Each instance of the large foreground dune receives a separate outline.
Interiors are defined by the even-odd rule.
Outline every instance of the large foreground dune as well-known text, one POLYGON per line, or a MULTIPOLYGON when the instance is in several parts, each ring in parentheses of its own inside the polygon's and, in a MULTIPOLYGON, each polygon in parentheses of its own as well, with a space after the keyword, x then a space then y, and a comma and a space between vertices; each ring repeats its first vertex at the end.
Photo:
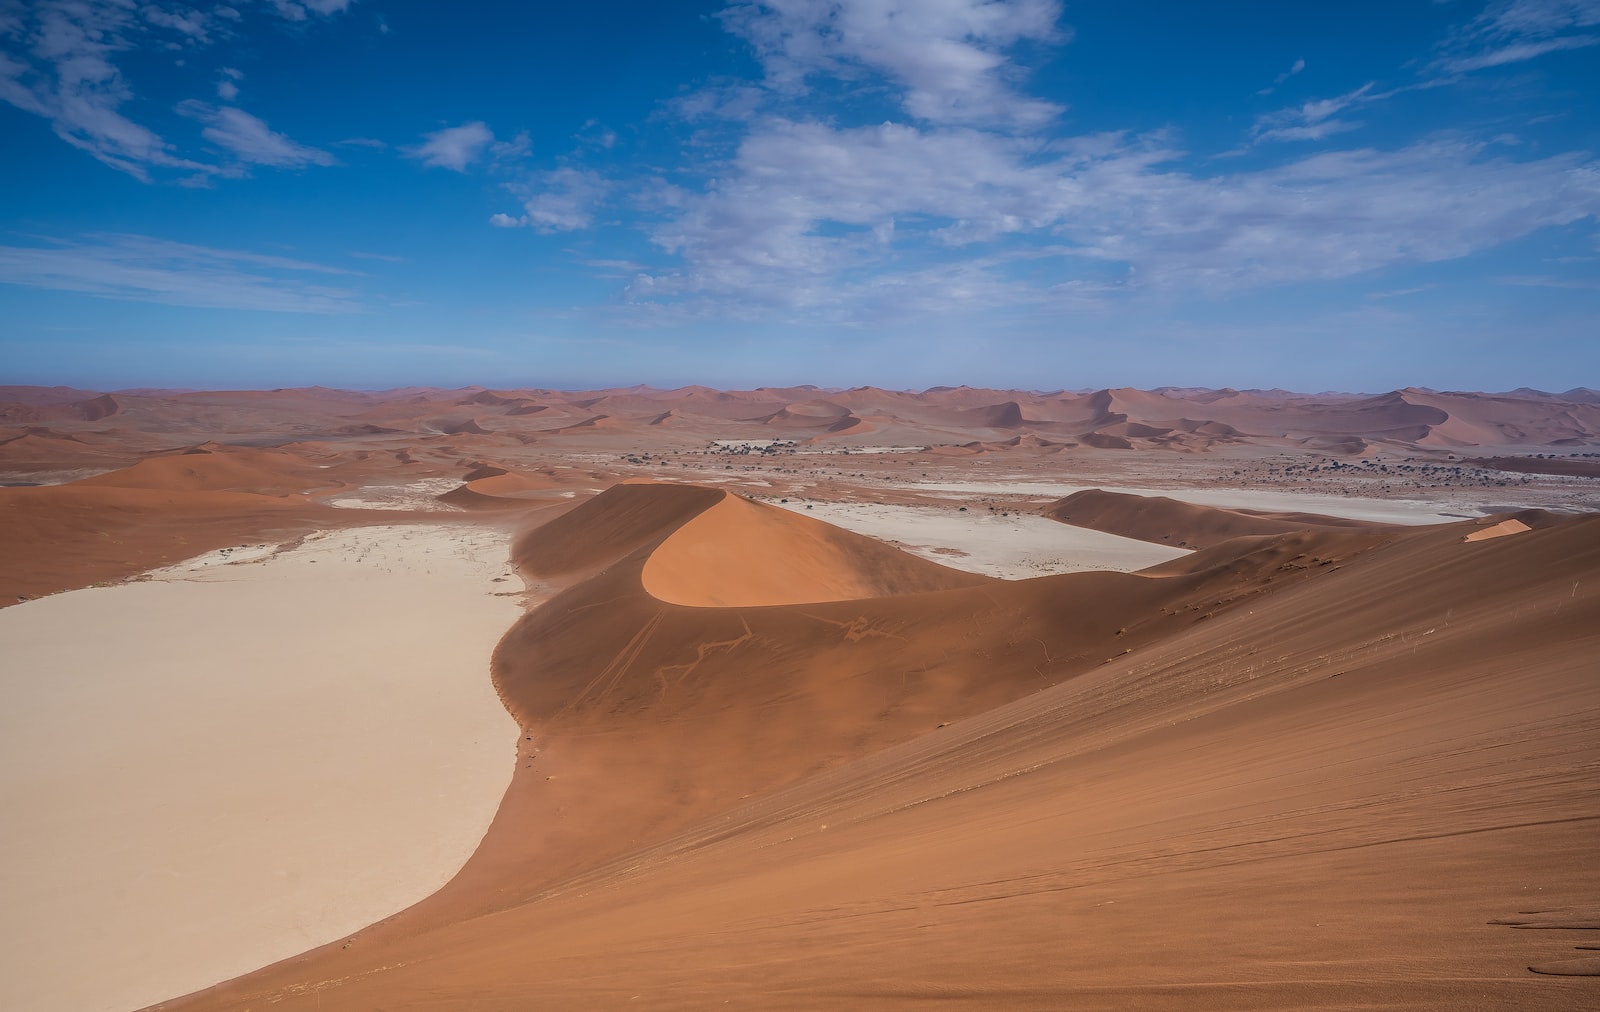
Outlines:
POLYGON ((1591 923, 1596 896, 1594 779, 1600 756, 1600 519, 1528 514, 1528 531, 1468 542, 1488 521, 1404 529, 1349 526, 1235 538, 1142 574, 1082 573, 1006 583, 885 558, 878 544, 713 490, 639 483, 616 487, 517 544, 521 566, 564 590, 515 626, 496 651, 495 681, 525 731, 520 765, 494 825, 463 873, 423 904, 351 938, 163 1008, 314 1007, 770 1007, 913 1005, 937 999, 1015 1007, 1573 1007, 1600 997, 1595 978, 1529 973, 1592 968, 1573 933, 1490 924, 1540 909, 1545 920, 1591 923), (736 558, 717 545, 723 531, 741 548, 736 558))

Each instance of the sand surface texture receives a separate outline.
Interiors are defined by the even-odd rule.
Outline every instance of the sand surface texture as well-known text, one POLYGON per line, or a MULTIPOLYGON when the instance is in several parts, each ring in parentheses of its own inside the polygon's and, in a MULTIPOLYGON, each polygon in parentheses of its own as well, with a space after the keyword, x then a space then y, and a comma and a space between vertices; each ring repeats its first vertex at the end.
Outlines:
POLYGON ((475 849, 508 784, 517 731, 487 680, 489 651, 520 611, 517 599, 494 594, 522 585, 508 574, 506 534, 498 529, 433 525, 363 528, 318 535, 281 554, 244 549, 209 554, 138 583, 61 594, 0 611, 0 810, 0 950, 0 1006, 12 1011, 130 1009, 215 982, 346 934, 427 896, 445 882, 475 849))
MULTIPOLYGON (((18 680, 13 750, 30 762, 47 755, 78 779, 38 793, 34 866, 83 868, 82 883, 44 896, 31 872, 5 880, 28 902, 4 955, 44 1000, 69 1004, 127 950, 92 950, 84 938, 190 931, 199 941, 156 946, 183 962, 216 936, 217 962, 159 997, 162 1009, 891 1008, 1123 1009, 1600 1008, 1600 787, 1600 394, 1394 392, 1368 395, 1196 389, 1063 391, 638 388, 592 391, 440 389, 92 393, 8 389, 0 406, 0 487, 0 511, 0 604, 42 597, 0 613, 4 655, 78 588, 111 584, 109 614, 56 626, 18 680), (198 828, 150 838, 197 796, 250 859, 214 885, 293 893, 283 860, 251 852, 278 821, 329 796, 329 777, 366 770, 413 802, 456 791, 402 763, 424 753, 447 708, 412 723, 387 713, 411 695, 382 682, 342 699, 329 683, 396 644, 471 678, 488 675, 520 734, 500 720, 482 806, 462 816, 405 814, 398 829, 356 839, 357 870, 298 885, 305 897, 350 919, 269 951, 236 926, 243 899, 219 917, 172 908, 215 864, 198 828), (232 584, 118 584, 150 569, 233 545, 200 576, 223 578, 239 557, 311 532, 401 521, 517 530, 511 554, 536 606, 469 632, 444 599, 484 599, 489 570, 455 591, 400 591, 373 555, 360 593, 303 594, 206 611, 232 584), (399 842, 430 844, 448 825, 472 856, 437 892, 378 921, 431 886, 360 915, 361 877, 399 842), (288 658, 259 679, 186 683, 181 658, 211 656, 210 670, 241 671, 311 609, 330 631, 313 657, 288 658), (321 761, 277 715, 291 710, 337 739, 321 761), (159 876, 110 875, 115 856, 143 846, 159 876), (145 620, 141 594, 204 592, 145 620), (101 786, 123 766, 146 771, 113 797, 101 786), (123 677, 144 656, 149 685, 123 677)), ((290 835, 320 856, 338 842, 309 828, 290 835)))
POLYGON ((1582 959, 1571 938, 1489 922, 1543 909, 1576 924, 1600 886, 1592 860, 1594 776, 1600 765, 1600 690, 1591 665, 1600 637, 1600 518, 1521 513, 1527 533, 1468 544, 1463 536, 1496 520, 1429 527, 1343 527, 1234 538, 1139 574, 1071 573, 1012 583, 941 568, 797 514, 692 485, 623 484, 521 538, 516 555, 526 570, 567 588, 518 623, 496 650, 496 681, 531 739, 494 826, 464 873, 423 904, 352 939, 165 1007, 629 1007, 915 1007, 935 999, 978 1008, 1573 1007, 1597 996, 1594 978, 1529 972, 1582 959))

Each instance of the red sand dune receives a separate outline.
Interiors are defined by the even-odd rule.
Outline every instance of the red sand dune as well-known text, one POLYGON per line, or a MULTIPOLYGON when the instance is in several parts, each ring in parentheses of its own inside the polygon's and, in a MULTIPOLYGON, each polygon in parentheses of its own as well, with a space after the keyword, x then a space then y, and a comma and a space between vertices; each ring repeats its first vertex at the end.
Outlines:
POLYGON ((318 529, 356 521, 355 511, 336 511, 278 497, 232 492, 187 492, 140 488, 120 488, 77 485, 0 489, 0 605, 99 582, 121 579, 224 546, 283 540, 318 529))
MULTIPOLYGON (((654 549, 639 575, 643 589, 661 602, 699 607, 784 605, 877 597, 968 586, 984 582, 985 578, 950 570, 870 539, 788 511, 722 492, 720 499, 680 527, 654 549), (769 559, 782 560, 782 565, 751 565, 769 559)), ((619 485, 625 495, 643 495, 652 499, 679 493, 680 486, 653 487, 619 485)))
POLYGON ((0 605, 102 582, 118 580, 218 548, 242 544, 290 540, 315 530, 401 519, 394 514, 335 509, 310 501, 308 493, 340 488, 365 474, 394 467, 363 455, 326 469, 311 460, 312 446, 300 452, 241 448, 210 444, 150 455, 131 466, 60 485, 0 488, 0 605))
POLYGON ((1600 995, 1593 979, 1529 975, 1527 965, 1560 963, 1566 940, 1490 922, 1525 910, 1575 906, 1600 895, 1591 777, 1600 759, 1600 516, 1556 520, 1513 537, 1463 544, 1474 523, 1400 530, 1320 529, 1234 539, 1150 574, 1082 573, 1007 584, 906 565, 899 594, 776 605, 772 596, 831 596, 884 578, 883 551, 709 489, 623 485, 525 535, 516 548, 523 570, 567 588, 508 632, 496 653, 495 682, 526 732, 513 785, 483 846, 450 886, 418 906, 335 944, 164 1007, 205 1008, 835 1007, 953 1005, 1056 1008, 1579 1007, 1600 995), (672 604, 649 592, 653 584, 696 605, 672 604))
POLYGON ((1269 512, 1201 506, 1161 496, 1144 496, 1091 489, 1073 494, 1044 508, 1047 516, 1066 523, 1144 541, 1193 548, 1206 548, 1240 536, 1284 534, 1304 530, 1384 530, 1384 525, 1314 514, 1291 512, 1269 512))
POLYGON ((336 488, 343 484, 300 456, 289 452, 240 449, 207 444, 166 455, 149 456, 130 467, 80 480, 77 486, 161 490, 250 492, 262 495, 283 496, 321 489, 336 488))
POLYGON ((556 482, 521 473, 516 473, 491 465, 480 465, 467 473, 461 486, 439 496, 439 501, 457 507, 476 510, 495 509, 527 509, 531 504, 529 494, 546 492, 561 487, 556 482))

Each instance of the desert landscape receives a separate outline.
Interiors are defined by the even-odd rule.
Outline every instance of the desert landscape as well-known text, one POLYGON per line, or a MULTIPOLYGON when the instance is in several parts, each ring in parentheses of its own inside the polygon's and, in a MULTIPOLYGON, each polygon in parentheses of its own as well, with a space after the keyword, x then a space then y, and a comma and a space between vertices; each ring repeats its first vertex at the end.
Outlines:
POLYGON ((1600 22, 1600 0, 1484 0, 1391 4, 1100 4, 1045 0, 683 0, 596 4, 371 0, 0 0, 0 1012, 745 1009, 1600 1010, 1600 22))
POLYGON ((1409 387, 1377 396, 1188 388, 1086 390, 715 388, 180 391, 0 388, 0 641, 7 820, 0 841, 1 1004, 18 1009, 913 1007, 1098 1008, 1579 1008, 1600 1001, 1600 392, 1448 393, 1409 387))

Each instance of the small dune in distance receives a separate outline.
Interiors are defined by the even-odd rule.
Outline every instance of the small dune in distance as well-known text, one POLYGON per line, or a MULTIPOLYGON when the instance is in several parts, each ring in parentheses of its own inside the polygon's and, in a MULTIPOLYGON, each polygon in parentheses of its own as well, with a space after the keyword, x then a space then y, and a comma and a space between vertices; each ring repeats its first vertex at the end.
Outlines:
POLYGON ((1600 996, 1600 392, 1398 390, 1377 395, 1196 388, 1064 390, 639 387, 590 391, 469 389, 186 391, 0 387, 0 647, 9 825, 0 837, 0 937, 12 953, 0 1003, 16 1009, 967 1008, 1178 1009, 1592 1007, 1600 996))

